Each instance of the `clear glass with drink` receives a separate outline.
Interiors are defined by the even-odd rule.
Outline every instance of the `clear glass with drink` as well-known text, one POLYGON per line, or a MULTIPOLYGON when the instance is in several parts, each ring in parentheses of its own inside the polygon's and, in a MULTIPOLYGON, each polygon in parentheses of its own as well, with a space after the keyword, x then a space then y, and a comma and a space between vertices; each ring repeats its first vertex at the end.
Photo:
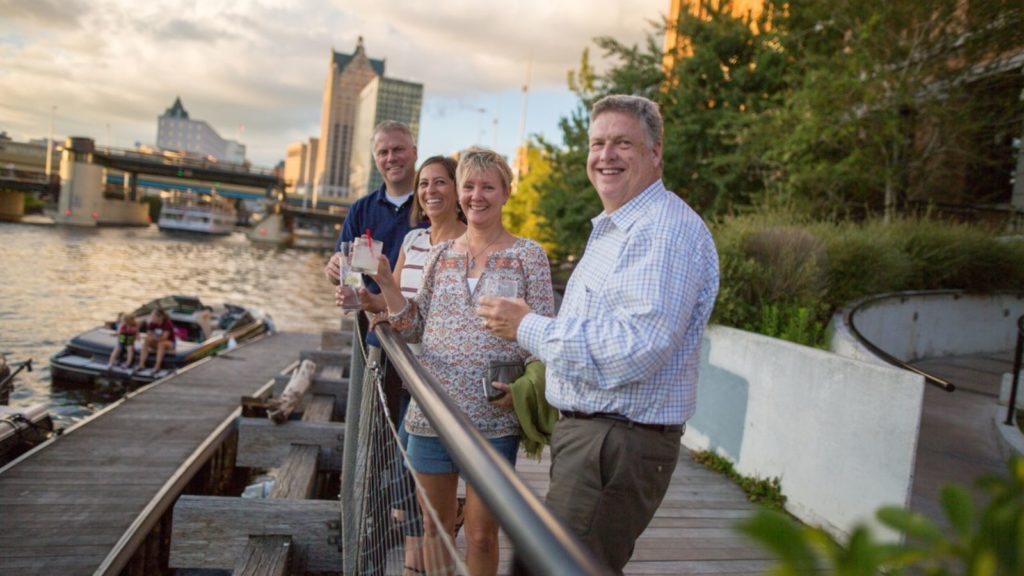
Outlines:
POLYGON ((486 277, 482 279, 481 292, 482 296, 502 298, 514 298, 518 297, 518 288, 519 282, 515 280, 500 278, 486 277))
POLYGON ((351 263, 351 244, 347 242, 342 242, 339 260, 339 268, 340 272, 339 281, 339 292, 343 295, 344 299, 342 306, 343 310, 358 310, 362 307, 359 295, 359 290, 362 286, 362 279, 361 274, 353 270, 351 263))
POLYGON ((370 240, 365 237, 358 237, 353 240, 352 245, 351 268, 359 273, 375 276, 378 269, 378 260, 383 248, 383 243, 378 240, 370 240))

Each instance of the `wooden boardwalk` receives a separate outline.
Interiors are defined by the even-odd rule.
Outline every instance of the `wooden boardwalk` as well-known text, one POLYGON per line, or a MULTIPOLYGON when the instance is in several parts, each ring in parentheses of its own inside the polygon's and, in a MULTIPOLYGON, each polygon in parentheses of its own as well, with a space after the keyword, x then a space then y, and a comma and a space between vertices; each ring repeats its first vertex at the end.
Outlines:
MULTIPOLYGON (((913 363, 917 367, 948 380, 958 387, 952 394, 926 384, 917 450, 910 509, 923 514, 941 525, 949 524, 939 497, 942 486, 956 484, 973 491, 977 505, 983 505, 985 500, 973 484, 978 477, 988 474, 1006 475, 1008 454, 1004 450, 993 420, 1003 373, 1013 372, 1013 350, 999 353, 981 354, 922 359, 913 363)), ((1005 406, 998 413, 1005 416, 1005 406)))
MULTIPOLYGON (((628 575, 679 575, 702 574, 757 575, 765 573, 774 563, 772 555, 735 530, 734 525, 755 513, 756 507, 734 483, 722 475, 707 469, 692 460, 688 451, 683 448, 666 497, 648 528, 638 541, 632 559, 623 572, 628 575)), ((517 472, 534 492, 543 498, 548 491, 550 462, 547 449, 539 463, 520 453, 516 467, 517 472)), ((512 544, 502 533, 499 574, 511 574, 512 544)), ((461 532, 457 543, 464 558, 465 550, 464 536, 461 532)))
POLYGON ((148 532, 147 523, 157 521, 198 464, 192 456, 209 448, 208 441, 231 427, 242 396, 252 395, 298 359, 301 350, 319 348, 320 335, 276 333, 191 367, 173 377, 143 389, 23 459, 0 471, 0 574, 85 575, 115 569, 132 554, 134 545, 148 532))

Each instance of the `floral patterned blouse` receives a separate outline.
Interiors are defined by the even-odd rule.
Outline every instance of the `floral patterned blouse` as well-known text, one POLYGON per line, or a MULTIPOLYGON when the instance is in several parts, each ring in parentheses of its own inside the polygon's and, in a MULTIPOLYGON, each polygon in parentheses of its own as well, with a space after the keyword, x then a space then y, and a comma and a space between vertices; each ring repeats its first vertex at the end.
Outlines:
MULTIPOLYGON (((467 281, 467 254, 453 249, 454 240, 439 243, 431 251, 424 273, 423 284, 416 296, 397 314, 389 317, 391 324, 408 342, 422 342, 421 362, 436 378, 444 390, 486 438, 494 438, 521 434, 514 409, 494 406, 486 401, 483 384, 487 363, 492 360, 531 360, 530 354, 516 343, 492 335, 483 328, 483 320, 475 313, 480 291, 487 278, 511 279, 518 284, 517 293, 538 314, 554 316, 554 302, 548 258, 542 247, 532 240, 517 238, 511 247, 490 254, 475 291, 471 295, 467 281)), ((406 416, 405 425, 409 433, 424 436, 437 436, 414 399, 406 416)))

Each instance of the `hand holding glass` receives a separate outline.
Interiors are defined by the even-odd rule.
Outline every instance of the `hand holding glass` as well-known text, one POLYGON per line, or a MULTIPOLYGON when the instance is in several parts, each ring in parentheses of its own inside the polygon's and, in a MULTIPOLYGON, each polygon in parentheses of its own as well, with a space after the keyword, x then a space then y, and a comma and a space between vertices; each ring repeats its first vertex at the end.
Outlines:
POLYGON ((354 271, 351 265, 350 248, 349 243, 342 243, 342 252, 339 253, 340 284, 338 288, 338 295, 342 300, 341 306, 343 310, 358 310, 362 307, 359 295, 359 289, 362 285, 362 280, 361 276, 358 272, 354 271))
POLYGON ((352 247, 351 268, 357 272, 373 276, 377 275, 378 265, 378 260, 383 248, 383 243, 378 240, 372 240, 372 243, 367 241, 366 237, 358 237, 353 240, 352 247))

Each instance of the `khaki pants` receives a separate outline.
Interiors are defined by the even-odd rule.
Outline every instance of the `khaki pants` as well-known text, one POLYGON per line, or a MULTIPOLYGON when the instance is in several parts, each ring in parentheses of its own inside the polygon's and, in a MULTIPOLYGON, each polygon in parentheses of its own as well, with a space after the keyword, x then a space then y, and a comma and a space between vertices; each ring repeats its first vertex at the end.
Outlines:
POLYGON ((633 427, 625 423, 602 419, 562 419, 557 424, 551 440, 551 481, 546 504, 599 558, 619 574, 631 557, 636 540, 646 528, 665 495, 679 456, 681 431, 665 432, 633 427))

